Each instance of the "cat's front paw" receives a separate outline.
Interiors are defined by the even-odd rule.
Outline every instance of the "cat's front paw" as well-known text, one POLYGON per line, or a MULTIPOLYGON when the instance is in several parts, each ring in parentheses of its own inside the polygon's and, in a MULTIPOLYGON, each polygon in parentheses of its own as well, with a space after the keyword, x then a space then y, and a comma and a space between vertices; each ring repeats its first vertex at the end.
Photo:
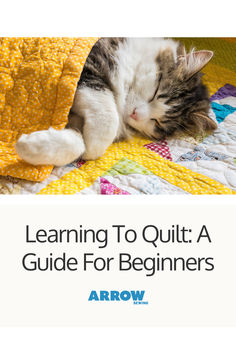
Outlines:
POLYGON ((33 132, 35 133, 27 134, 23 134, 16 143, 15 146, 15 150, 18 156, 27 162, 35 165, 40 164, 42 163, 41 158, 47 153, 45 150, 45 143, 47 139, 46 134, 45 136, 40 132, 33 132))
POLYGON ((52 128, 47 129, 49 130, 45 130, 34 132, 28 135, 23 134, 17 142, 15 146, 16 153, 25 161, 34 165, 49 165, 62 166, 70 163, 81 156, 85 150, 83 139, 80 133, 70 129, 56 130, 52 128))

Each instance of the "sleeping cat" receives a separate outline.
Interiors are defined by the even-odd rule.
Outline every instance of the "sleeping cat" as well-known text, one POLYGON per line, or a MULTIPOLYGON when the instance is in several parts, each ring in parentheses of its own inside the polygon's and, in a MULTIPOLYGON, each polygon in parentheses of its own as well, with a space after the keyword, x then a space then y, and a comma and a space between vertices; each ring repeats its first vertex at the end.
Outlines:
POLYGON ((81 157, 85 160, 94 160, 102 156, 107 148, 115 141, 127 138, 136 132, 154 140, 158 140, 184 133, 192 136, 205 132, 210 132, 216 128, 215 122, 208 117, 209 101, 207 88, 202 84, 200 71, 209 61, 214 54, 210 51, 202 51, 186 53, 184 48, 180 43, 170 39, 150 38, 101 38, 93 47, 86 62, 78 84, 66 129, 62 130, 51 129, 32 133, 28 135, 23 134, 15 145, 17 154, 26 161, 34 165, 43 164, 50 164, 58 166, 67 164, 81 157))

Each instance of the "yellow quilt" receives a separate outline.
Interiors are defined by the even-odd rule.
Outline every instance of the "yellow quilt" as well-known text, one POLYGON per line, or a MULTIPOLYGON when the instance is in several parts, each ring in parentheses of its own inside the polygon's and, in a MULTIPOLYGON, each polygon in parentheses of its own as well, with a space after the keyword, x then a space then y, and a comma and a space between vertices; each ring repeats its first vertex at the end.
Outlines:
POLYGON ((18 158, 15 152, 14 145, 17 139, 21 134, 49 128, 61 129, 65 127, 69 111, 73 102, 73 99, 77 84, 85 62, 90 51, 97 38, 0 38, 0 175, 16 177, 33 181, 41 181, 48 177, 52 170, 53 166, 33 166, 24 162, 18 158))

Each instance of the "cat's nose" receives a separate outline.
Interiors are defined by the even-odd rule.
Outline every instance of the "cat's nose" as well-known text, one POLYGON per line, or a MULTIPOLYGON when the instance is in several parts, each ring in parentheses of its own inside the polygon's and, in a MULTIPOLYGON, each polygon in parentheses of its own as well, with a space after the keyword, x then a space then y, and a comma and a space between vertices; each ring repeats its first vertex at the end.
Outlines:
POLYGON ((132 113, 131 115, 130 113, 130 117, 135 120, 139 119, 138 118, 138 115, 136 109, 134 109, 132 113))

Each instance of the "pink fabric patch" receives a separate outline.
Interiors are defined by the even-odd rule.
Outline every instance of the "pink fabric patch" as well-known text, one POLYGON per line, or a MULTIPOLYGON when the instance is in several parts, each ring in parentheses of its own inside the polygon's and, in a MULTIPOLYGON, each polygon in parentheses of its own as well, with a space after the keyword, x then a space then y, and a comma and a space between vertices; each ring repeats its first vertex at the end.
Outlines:
POLYGON ((101 194, 106 195, 129 195, 130 193, 119 188, 113 184, 109 182, 109 181, 102 177, 100 178, 101 194))
POLYGON ((74 161, 74 165, 78 168, 79 168, 86 162, 83 160, 79 160, 75 162, 74 161))
POLYGON ((168 145, 167 141, 164 140, 158 143, 152 143, 144 145, 146 148, 157 153, 164 158, 169 159, 171 162, 172 160, 172 159, 168 145))

